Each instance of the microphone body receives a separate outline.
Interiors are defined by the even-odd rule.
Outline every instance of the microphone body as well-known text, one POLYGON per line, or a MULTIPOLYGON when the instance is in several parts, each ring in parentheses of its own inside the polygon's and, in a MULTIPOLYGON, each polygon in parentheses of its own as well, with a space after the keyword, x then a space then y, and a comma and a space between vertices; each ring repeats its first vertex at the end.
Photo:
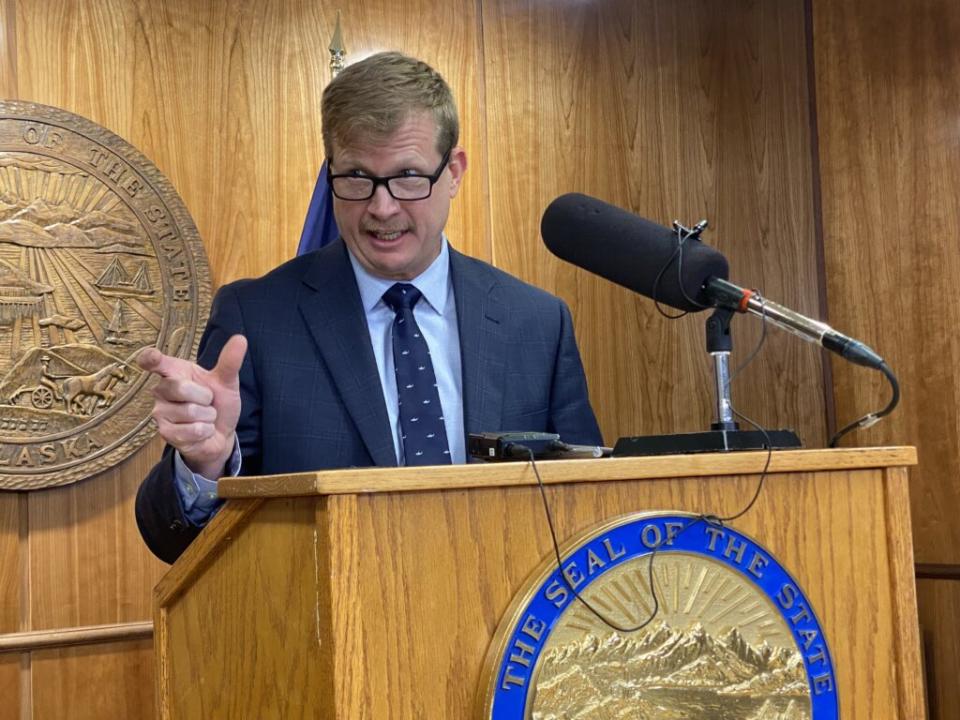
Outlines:
POLYGON ((677 252, 679 246, 677 233, 612 205, 585 195, 573 193, 559 197, 548 206, 541 221, 541 234, 548 249, 561 259, 643 295, 680 310, 697 311, 709 305, 702 288, 707 277, 727 278, 729 272, 727 260, 719 251, 693 238, 684 242, 682 259, 677 252))
POLYGON ((652 299, 683 311, 695 312, 714 306, 757 315, 806 340, 816 343, 854 363, 878 369, 885 361, 866 345, 834 330, 826 324, 812 319, 776 303, 762 299, 755 293, 728 281, 729 268, 726 258, 717 250, 692 237, 683 242, 681 255, 678 233, 646 220, 615 206, 585 195, 574 193, 558 197, 546 209, 541 222, 541 233, 548 249, 561 259, 652 299))

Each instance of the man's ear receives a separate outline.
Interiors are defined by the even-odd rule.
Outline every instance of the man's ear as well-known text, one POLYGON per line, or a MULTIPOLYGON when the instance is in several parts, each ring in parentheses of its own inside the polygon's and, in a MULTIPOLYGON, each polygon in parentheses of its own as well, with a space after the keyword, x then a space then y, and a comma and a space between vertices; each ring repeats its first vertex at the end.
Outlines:
POLYGON ((463 176, 467 167, 467 157, 465 151, 461 146, 457 146, 451 152, 448 164, 448 168, 450 172, 451 180, 449 188, 449 196, 452 198, 456 196, 463 176))

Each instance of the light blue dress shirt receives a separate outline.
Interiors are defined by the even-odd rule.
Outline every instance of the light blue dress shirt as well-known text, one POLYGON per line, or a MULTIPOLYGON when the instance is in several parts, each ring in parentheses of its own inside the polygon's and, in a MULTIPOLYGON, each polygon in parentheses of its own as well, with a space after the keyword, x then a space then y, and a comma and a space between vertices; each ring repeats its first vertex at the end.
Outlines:
MULTIPOLYGON (((466 463, 466 454, 462 396, 462 370, 459 331, 447 240, 443 236, 440 254, 423 273, 407 282, 416 286, 423 296, 414 309, 414 316, 428 345, 435 372, 449 446, 453 463, 466 463)), ((398 395, 393 361, 392 332, 394 313, 382 299, 382 294, 396 282, 371 275, 350 253, 349 258, 356 277, 380 379, 398 464, 405 465, 399 418, 398 395)), ((207 523, 221 503, 217 494, 217 482, 192 472, 183 461, 178 451, 174 459, 178 493, 186 518, 198 527, 207 523)), ((242 465, 238 441, 226 469, 229 476, 237 476, 242 465)))
MULTIPOLYGON (((445 428, 453 464, 466 462, 462 396, 462 378, 459 333, 452 281, 449 270, 449 250, 444 237, 439 255, 423 273, 408 282, 416 287, 423 296, 414 308, 414 317, 428 345, 437 381, 445 428)), ((371 274, 350 253, 350 259, 357 281, 378 369, 399 466, 405 464, 400 430, 398 396, 393 357, 392 328, 395 314, 382 299, 383 294, 397 281, 379 278, 371 274)))

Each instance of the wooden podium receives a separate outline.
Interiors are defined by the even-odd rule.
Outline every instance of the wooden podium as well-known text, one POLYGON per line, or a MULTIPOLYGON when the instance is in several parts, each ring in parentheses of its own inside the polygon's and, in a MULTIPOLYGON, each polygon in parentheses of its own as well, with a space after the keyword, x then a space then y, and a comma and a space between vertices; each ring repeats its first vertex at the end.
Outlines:
MULTIPOLYGON (((493 633, 516 593, 553 550, 533 471, 528 463, 435 468, 357 469, 220 481, 222 496, 233 498, 155 588, 155 611, 158 705, 160 718, 277 718, 466 719, 480 716, 476 690, 493 633)), ((832 652, 843 718, 922 718, 924 714, 907 478, 917 456, 913 448, 790 451, 774 453, 765 485, 754 507, 731 526, 765 546, 799 583, 816 610, 832 652)), ((539 462, 560 541, 612 517, 642 510, 672 510, 725 515, 742 509, 753 493, 767 453, 539 462)))

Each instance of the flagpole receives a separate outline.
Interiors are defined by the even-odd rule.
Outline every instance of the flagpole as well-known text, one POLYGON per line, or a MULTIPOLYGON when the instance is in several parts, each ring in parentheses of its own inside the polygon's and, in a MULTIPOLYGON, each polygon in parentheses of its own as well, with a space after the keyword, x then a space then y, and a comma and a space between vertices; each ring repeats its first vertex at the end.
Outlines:
POLYGON ((346 50, 343 43, 340 20, 341 12, 337 9, 335 29, 331 42, 328 48, 331 55, 330 62, 330 68, 332 77, 336 77, 345 66, 346 50))
MULTIPOLYGON (((332 208, 333 199, 327 180, 327 159, 321 166, 305 219, 296 255, 302 255, 320 248, 336 240, 339 234, 332 208)), ((340 13, 338 9, 334 32, 329 47, 331 77, 335 77, 345 67, 346 51, 342 37, 340 13)))

